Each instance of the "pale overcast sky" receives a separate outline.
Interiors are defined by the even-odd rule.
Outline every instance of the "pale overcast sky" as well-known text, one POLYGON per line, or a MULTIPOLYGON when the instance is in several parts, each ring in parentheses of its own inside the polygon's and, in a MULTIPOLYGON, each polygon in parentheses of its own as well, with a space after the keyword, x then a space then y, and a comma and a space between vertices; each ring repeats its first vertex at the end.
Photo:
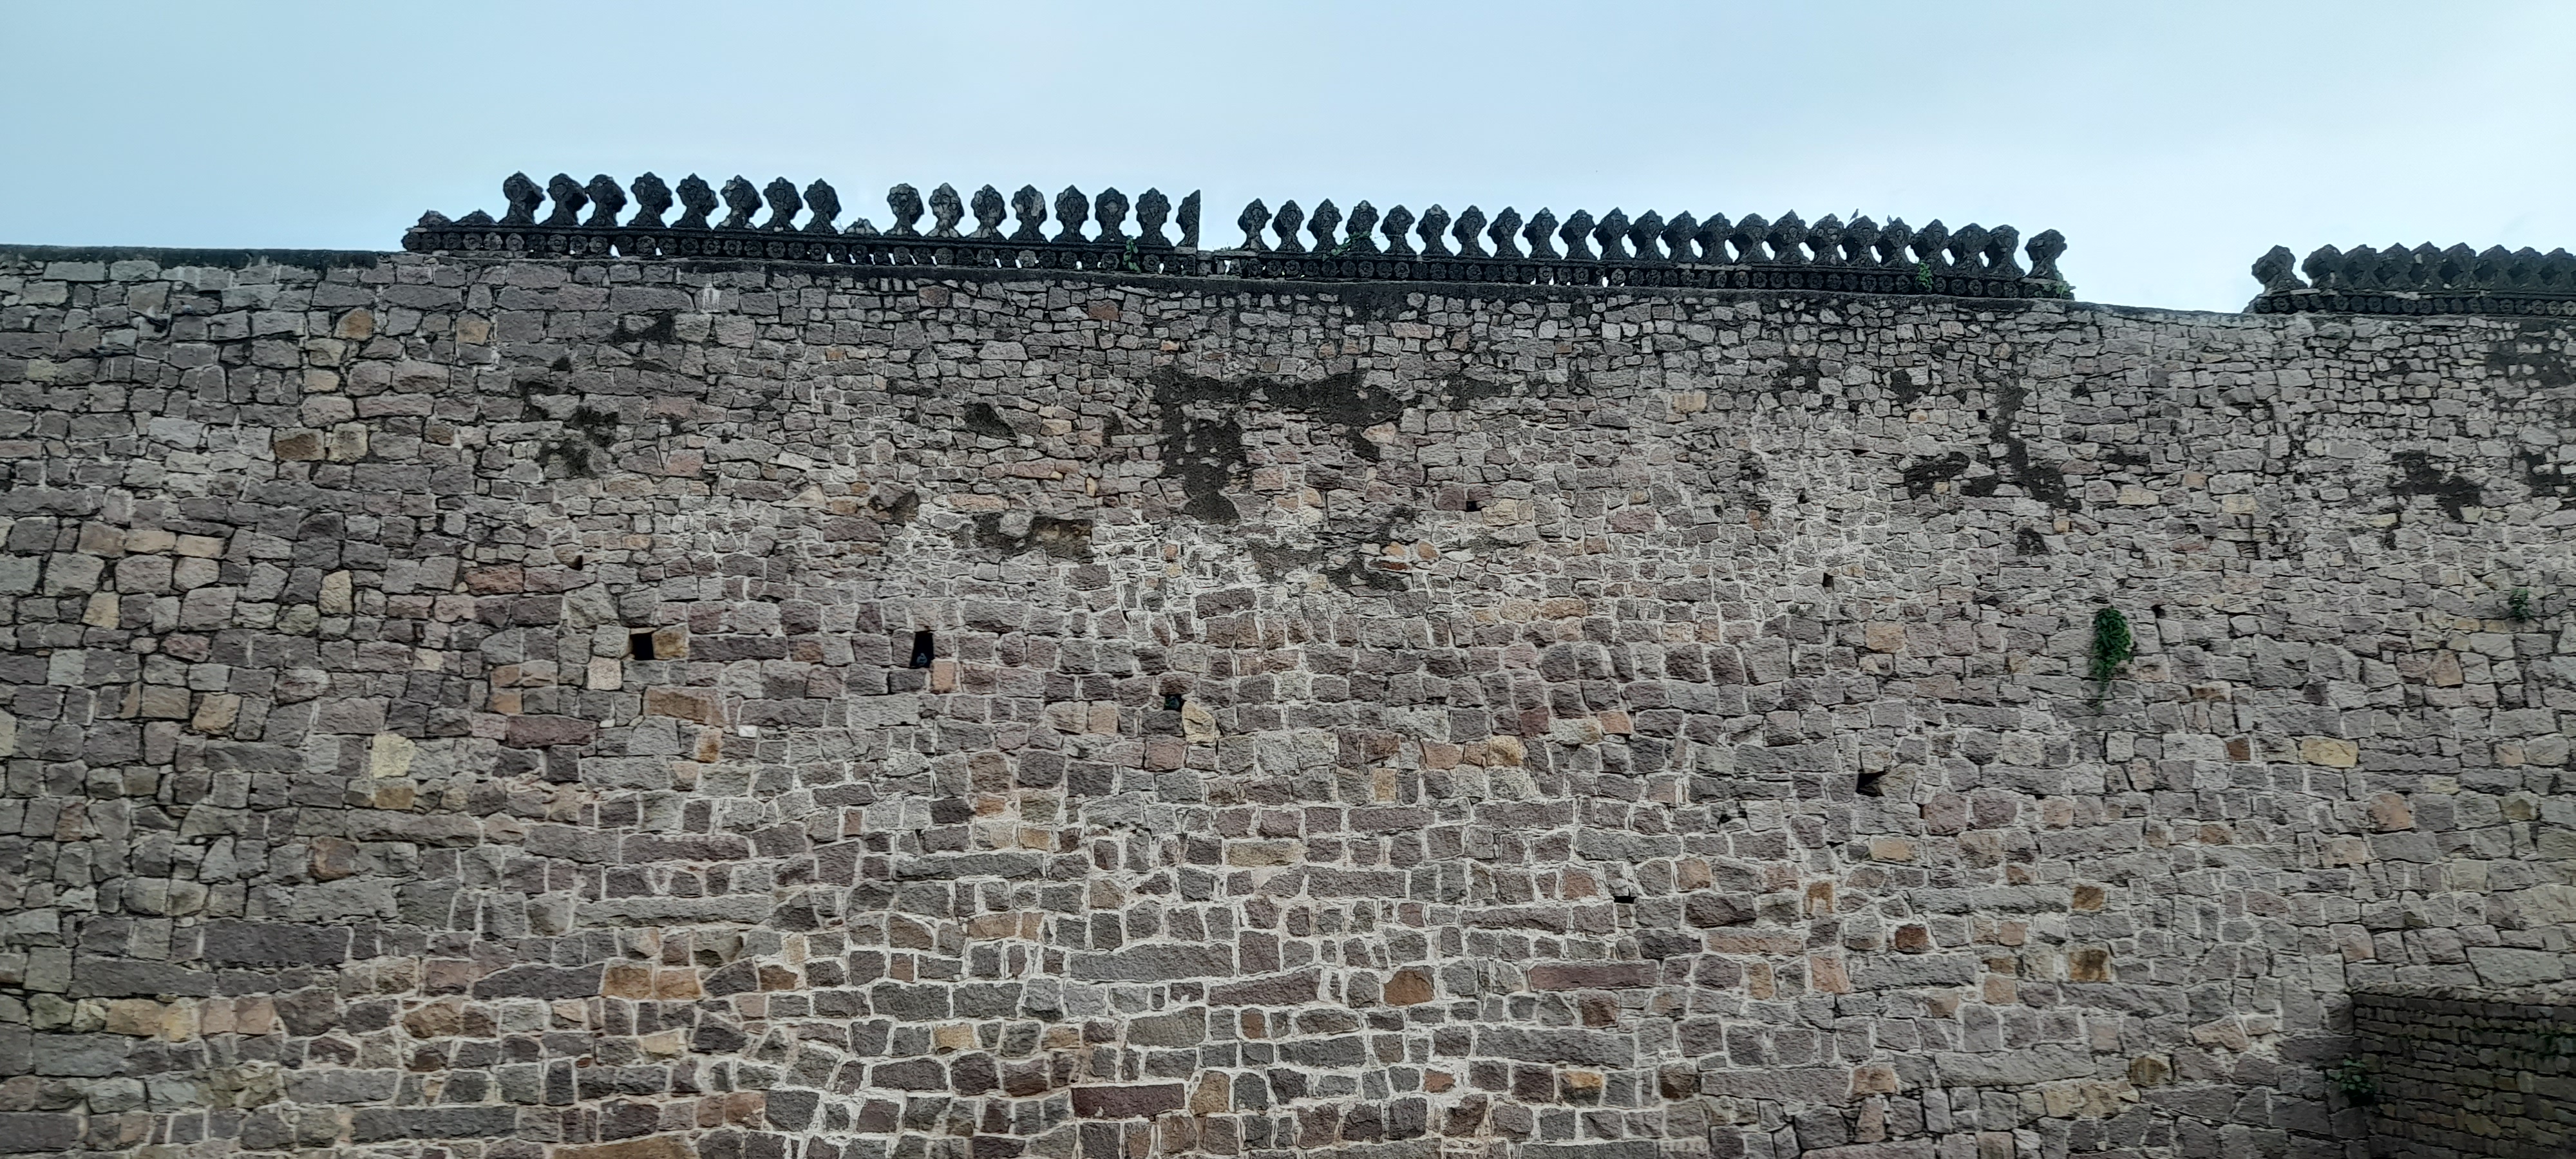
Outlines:
POLYGON ((891 183, 1064 187, 1206 191, 1209 242, 1232 242, 1234 215, 1248 199, 1593 211, 1842 214, 2062 230, 2071 244, 2062 266, 2087 301, 2236 311, 2257 288, 2245 268, 2271 244, 2576 246, 2576 3, 2365 3, 1405 4, 966 4, 133 3, 0 0, 0 243, 390 249, 421 211, 501 210, 501 178, 552 173, 830 179, 853 215, 878 217, 891 183))

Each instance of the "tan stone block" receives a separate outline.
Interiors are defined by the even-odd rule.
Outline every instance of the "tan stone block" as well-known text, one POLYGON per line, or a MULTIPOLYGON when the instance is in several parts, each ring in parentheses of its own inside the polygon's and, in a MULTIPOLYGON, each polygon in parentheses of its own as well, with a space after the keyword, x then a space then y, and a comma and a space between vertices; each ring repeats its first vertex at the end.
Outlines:
POLYGON ((1518 767, 1524 764, 1525 750, 1521 738, 1509 736, 1496 736, 1484 741, 1491 764, 1506 767, 1518 767))
POLYGON ((2110 951, 2103 948, 2079 948, 2069 953, 2067 959, 2069 980, 2075 982, 2108 982, 2113 980, 2110 951))
POLYGON ((280 461, 295 462, 321 461, 326 455, 322 432, 307 428, 293 428, 279 431, 272 441, 272 452, 280 461))
POLYGON ((191 719, 191 696, 186 688, 158 685, 138 685, 132 698, 129 715, 150 719, 191 719))
POLYGON ((634 999, 647 999, 653 997, 653 967, 632 963, 619 963, 608 966, 604 973, 601 991, 605 996, 634 999))
POLYGON ((310 873, 318 881, 332 881, 355 875, 360 870, 360 849, 355 843, 343 838, 325 836, 315 838, 312 843, 308 860, 310 873))
POLYGON ((1870 650, 1885 653, 1899 653, 1905 651, 1907 636, 1905 625, 1896 623, 1867 623, 1863 629, 1865 646, 1870 650))
POLYGON ((2326 737, 2306 737, 2299 740, 2300 759, 2308 763, 2327 767, 2344 768, 2356 767, 2358 760, 2358 745, 2355 741, 2326 737))
POLYGON ((1230 1076, 1224 1071, 1212 1071, 1201 1074, 1190 1098, 1188 1109, 1193 1115, 1223 1114, 1230 1106, 1230 1076))
POLYGON ((2373 795, 2369 801, 2369 812, 2373 827, 2380 832, 2388 832, 2413 829, 2414 821, 2410 806, 2404 797, 2392 792, 2382 792, 2373 795))
POLYGON ((316 602, 319 609, 324 615, 348 615, 353 609, 353 579, 350 571, 342 570, 326 574, 322 580, 316 602))
POLYGON ((1872 860, 1891 862, 1909 862, 1914 859, 1916 851, 1912 841, 1898 837, 1880 837, 1870 839, 1869 848, 1872 860))
POLYGON ((1851 1091, 1856 1096, 1897 1093, 1900 1089, 1899 1079, 1894 1067, 1883 1065, 1867 1065, 1853 1068, 1851 1075, 1851 1091))
POLYGON ((1849 979, 1845 962, 1840 957, 1812 956, 1808 958, 1808 975, 1810 988, 1820 993, 1835 994, 1853 993, 1854 988, 1849 979))
POLYGON ((971 1024, 955 1023, 936 1026, 933 1031, 933 1050, 942 1053, 973 1049, 976 1044, 975 1028, 971 1024))
POLYGON ((362 341, 374 335, 376 326, 375 317, 369 309, 355 308, 342 315, 334 327, 333 334, 340 338, 355 341, 362 341))
POLYGON ((105 1003, 104 1029, 109 1033, 141 1037, 157 1037, 163 1034, 168 1011, 161 1003, 148 999, 119 999, 105 1003))
POLYGON ((220 559, 224 551, 226 540, 220 537, 193 535, 179 535, 173 546, 176 554, 184 557, 208 559, 220 559))
POLYGON ((648 715, 668 716, 708 725, 724 724, 724 714, 718 692, 711 689, 687 688, 651 688, 644 693, 644 712, 648 715))
POLYGON ((1434 996, 1433 982, 1427 970, 1419 967, 1408 967, 1397 971, 1386 981, 1381 996, 1388 1005, 1407 1006, 1430 1001, 1434 996))
POLYGON ((588 661, 585 683, 588 688, 595 690, 617 690, 623 687, 623 661, 614 658, 594 657, 588 661))
POLYGON ((114 593, 101 592, 92 594, 86 604, 81 622, 90 627, 112 629, 118 626, 120 613, 120 598, 114 593))
POLYGON ((222 735, 228 732, 237 719, 243 700, 239 695, 219 693, 206 695, 199 703, 190 725, 194 730, 211 735, 222 735))
POLYGON ((369 751, 369 777, 381 779, 401 778, 408 775, 418 750, 416 743, 398 734, 380 733, 371 737, 369 751))
POLYGON ((937 659, 932 662, 929 671, 928 685, 931 692, 938 693, 954 692, 957 688, 959 675, 957 662, 952 659, 937 659))
POLYGON ((1185 701, 1180 715, 1185 740, 1193 744, 1212 744, 1218 742, 1222 735, 1215 717, 1208 709, 1194 701, 1185 701))

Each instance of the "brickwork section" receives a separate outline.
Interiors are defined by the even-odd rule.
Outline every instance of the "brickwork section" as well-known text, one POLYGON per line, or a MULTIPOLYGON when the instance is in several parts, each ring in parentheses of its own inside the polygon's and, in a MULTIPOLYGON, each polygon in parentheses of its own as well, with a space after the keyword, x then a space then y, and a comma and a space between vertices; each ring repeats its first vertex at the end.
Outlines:
POLYGON ((2554 1159, 2576 1153, 2576 1007, 2565 999, 2513 1001, 2399 988, 2376 988, 2353 994, 2352 1016, 2376 1090, 2370 1096, 2375 1155, 2393 1159, 2443 1159, 2496 1156, 2512 1159, 2554 1159))
POLYGON ((2329 1104, 2321 1068, 2356 1049, 2341 1013, 2354 986, 2533 986, 2562 976, 2575 909, 2567 505, 2576 340, 2557 322, 2173 314, 2072 305, 1006 276, 867 280, 807 269, 428 258, 249 260, 0 250, 0 761, 0 1147, 23 1153, 451 1159, 982 1159, 1180 1155, 1537 1159, 1979 1159, 2353 1155, 2367 1123, 2329 1104), (2096 609, 2124 611, 2138 650, 2106 686, 2086 679, 2096 609))

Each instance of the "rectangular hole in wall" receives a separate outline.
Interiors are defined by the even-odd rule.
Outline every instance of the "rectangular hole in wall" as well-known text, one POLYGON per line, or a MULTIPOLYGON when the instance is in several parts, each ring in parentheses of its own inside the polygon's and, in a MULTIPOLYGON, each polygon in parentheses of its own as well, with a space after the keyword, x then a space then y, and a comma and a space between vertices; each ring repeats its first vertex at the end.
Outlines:
POLYGON ((632 658, 640 660, 651 660, 656 658, 653 631, 645 631, 629 632, 629 653, 632 658))
POLYGON ((917 669, 930 667, 934 657, 934 640, 933 633, 927 629, 914 632, 912 649, 909 666, 917 669))

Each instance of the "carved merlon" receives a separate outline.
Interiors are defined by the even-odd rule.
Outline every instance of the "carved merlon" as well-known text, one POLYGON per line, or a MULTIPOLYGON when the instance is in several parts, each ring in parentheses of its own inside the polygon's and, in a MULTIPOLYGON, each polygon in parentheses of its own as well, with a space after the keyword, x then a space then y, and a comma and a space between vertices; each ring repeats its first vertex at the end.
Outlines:
POLYGON ((2254 263, 2251 272, 2264 288, 2246 307, 2249 313, 2335 312, 2386 314, 2473 314, 2576 315, 2576 256, 2557 248, 2544 255, 2528 247, 2510 252, 2497 245, 2478 253, 2461 244, 2440 250, 2428 243, 2410 248, 2400 245, 2378 251, 2365 245, 2346 252, 2328 244, 2295 265, 2293 253, 2277 245, 2254 263))
POLYGON ((456 220, 431 212, 406 234, 404 247, 417 252, 490 252, 536 256, 793 260, 860 266, 1068 269, 1266 279, 1726 288, 2032 299, 2069 297, 2056 263, 2067 243, 2054 229, 2022 242, 2016 228, 1928 224, 1918 230, 1898 220, 1743 216, 1576 211, 1562 218, 1544 207, 1526 219, 1515 209, 1378 207, 1369 202, 1249 203, 1236 219, 1244 240, 1231 250, 1200 247, 1200 195, 1193 191, 1176 206, 1158 189, 1130 199, 1113 187, 1091 195, 1069 187, 1050 197, 1029 185, 1008 197, 989 184, 968 195, 944 183, 926 196, 909 183, 890 189, 884 229, 862 216, 842 227, 837 191, 819 179, 800 190, 783 177, 760 187, 737 175, 717 189, 694 174, 677 183, 678 218, 665 221, 676 191, 650 172, 623 187, 604 174, 585 183, 558 174, 543 189, 522 173, 505 180, 503 218, 476 211, 456 220))

